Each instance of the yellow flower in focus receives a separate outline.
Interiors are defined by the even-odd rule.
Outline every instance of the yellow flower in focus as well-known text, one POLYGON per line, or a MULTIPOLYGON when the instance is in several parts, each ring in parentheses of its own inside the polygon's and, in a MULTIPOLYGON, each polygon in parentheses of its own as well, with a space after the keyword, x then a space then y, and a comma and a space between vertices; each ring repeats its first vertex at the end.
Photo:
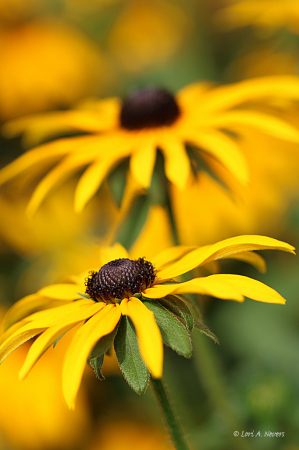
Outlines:
POLYGON ((21 379, 25 378, 42 354, 68 331, 74 328, 76 331, 68 346, 63 365, 62 383, 64 396, 69 407, 73 409, 87 359, 100 378, 104 355, 113 345, 123 375, 136 392, 143 393, 148 385, 149 373, 155 378, 162 378, 163 366, 163 341, 183 356, 191 357, 192 351, 190 332, 195 325, 189 309, 180 294, 196 293, 243 302, 245 297, 264 302, 283 304, 285 300, 275 291, 262 283, 244 276, 227 274, 216 274, 194 278, 184 282, 177 281, 176 277, 216 260, 227 258, 233 258, 248 262, 263 270, 266 265, 262 257, 251 252, 254 250, 277 249, 294 253, 294 247, 277 240, 261 236, 240 236, 200 248, 183 246, 171 247, 161 252, 149 261, 144 258, 132 260, 126 250, 119 244, 102 251, 101 268, 86 271, 79 276, 72 277, 72 282, 50 285, 16 303, 7 314, 4 323, 5 331, 1 339, 0 352, 1 362, 15 349, 30 339, 37 336, 30 348, 19 375, 21 379), (30 313, 38 308, 44 308, 40 312, 30 313))
MULTIPOLYGON (((22 450, 39 450, 44 449, 52 450, 53 448, 66 449, 72 448, 81 443, 82 448, 90 431, 91 419, 87 403, 86 390, 82 389, 78 397, 76 412, 68 412, 62 395, 59 375, 63 358, 70 336, 66 336, 66 340, 54 349, 49 349, 40 362, 32 371, 30 375, 24 382, 20 382, 17 373, 23 362, 29 347, 27 343, 18 349, 1 368, 0 375, 0 394, 1 398, 0 419, 0 433, 4 438, 6 445, 0 448, 12 448, 22 450)), ((1 309, 1 321, 5 312, 1 309)))
POLYGON ((115 54, 122 67, 129 72, 134 72, 144 70, 151 66, 163 63, 173 55, 186 38, 188 29, 192 26, 191 19, 186 16, 185 10, 173 3, 167 1, 139 0, 129 2, 117 19, 109 33, 108 38, 108 47, 113 54, 115 54))
POLYGON ((246 184, 249 178, 247 162, 239 147, 239 140, 243 129, 258 130, 283 140, 299 142, 299 131, 278 117, 257 110, 256 104, 262 101, 266 103, 274 99, 293 100, 299 97, 299 80, 295 77, 266 77, 225 86, 213 87, 204 83, 196 83, 180 90, 175 97, 166 90, 158 88, 145 88, 133 92, 124 100, 113 98, 100 101, 88 102, 76 110, 32 116, 10 122, 5 126, 4 131, 8 136, 25 132, 25 137, 32 142, 46 138, 56 133, 74 130, 88 133, 88 135, 59 139, 42 145, 24 154, 0 172, 0 180, 1 184, 25 171, 38 167, 52 166, 57 163, 51 171, 41 180, 33 194, 28 207, 28 213, 34 213, 50 190, 58 182, 84 167, 88 167, 79 180, 75 193, 75 211, 81 212, 86 204, 96 193, 106 176, 124 159, 130 158, 130 171, 136 182, 146 189, 150 186, 155 166, 157 149, 160 150, 164 158, 164 167, 166 178, 179 189, 183 190, 192 176, 192 171, 200 172, 203 162, 213 171, 210 160, 217 161, 226 168, 230 176, 242 184, 246 184))
POLYGON ((288 28, 295 33, 299 33, 299 5, 297 0, 284 0, 283 2, 280 0, 237 0, 236 2, 220 10, 217 14, 217 21, 220 27, 227 30, 250 25, 268 32, 271 33, 276 30, 284 27, 288 28))
POLYGON ((0 78, 0 120, 4 121, 27 114, 62 107, 67 107, 75 101, 89 95, 93 95, 99 92, 99 87, 107 82, 107 66, 98 48, 85 36, 78 31, 57 20, 36 20, 31 22, 8 28, 1 29, 0 36, 0 51, 1 55, 0 78))

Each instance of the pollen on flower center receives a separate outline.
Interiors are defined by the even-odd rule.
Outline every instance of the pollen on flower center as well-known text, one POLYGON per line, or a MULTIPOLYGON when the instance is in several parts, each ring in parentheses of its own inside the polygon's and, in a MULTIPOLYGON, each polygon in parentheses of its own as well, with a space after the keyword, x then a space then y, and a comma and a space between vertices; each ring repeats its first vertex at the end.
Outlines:
POLYGON ((120 117, 121 126, 129 130, 140 129, 150 127, 156 127, 170 125, 178 118, 180 111, 173 95, 166 90, 159 88, 149 87, 134 91, 129 96, 124 99, 121 110, 120 117))
POLYGON ((127 258, 121 258, 112 261, 106 264, 97 272, 91 272, 90 276, 86 279, 86 293, 92 298, 97 301, 102 300, 115 302, 117 299, 128 298, 137 293, 141 293, 145 289, 151 286, 155 279, 155 272, 153 264, 143 258, 139 258, 138 260, 131 260, 127 258))

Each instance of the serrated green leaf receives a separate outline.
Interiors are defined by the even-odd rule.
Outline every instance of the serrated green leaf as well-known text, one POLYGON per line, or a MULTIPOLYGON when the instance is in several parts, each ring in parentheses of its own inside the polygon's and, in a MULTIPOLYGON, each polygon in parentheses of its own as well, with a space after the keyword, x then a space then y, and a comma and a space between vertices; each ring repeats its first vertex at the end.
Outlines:
POLYGON ((161 304, 154 300, 144 299, 143 298, 143 302, 147 308, 151 310, 154 313, 155 319, 160 329, 162 337, 164 343, 169 346, 179 354, 189 358, 192 356, 192 349, 191 338, 187 328, 180 321, 177 317, 165 308, 161 304))
POLYGON ((194 322, 192 314, 188 307, 178 296, 173 295, 169 295, 165 297, 157 300, 163 306, 168 310, 172 312, 175 315, 182 319, 184 324, 186 325, 189 331, 192 331, 194 327, 194 322))
POLYGON ((110 191, 118 207, 120 207, 122 202, 124 191, 125 190, 127 174, 129 166, 129 159, 127 158, 121 162, 109 175, 107 179, 109 185, 110 191))
POLYGON ((104 380, 105 378, 102 373, 102 368, 104 360, 104 354, 101 355, 93 358, 89 358, 88 363, 90 366, 94 371, 96 375, 100 380, 104 380))
POLYGON ((104 378, 101 371, 104 359, 104 355, 111 347, 115 338, 117 332, 118 326, 112 332, 107 335, 103 336, 97 343, 94 347, 90 354, 88 359, 88 363, 94 370, 96 374, 99 379, 103 380, 104 378))
POLYGON ((208 327, 202 322, 199 322, 201 321, 195 319, 194 322, 196 330, 197 329, 202 333, 209 337, 216 343, 219 345, 220 345, 219 339, 217 337, 214 333, 210 331, 208 327))
POLYGON ((134 199, 128 212, 126 216, 120 225, 116 233, 113 241, 121 244, 128 250, 129 250, 139 235, 141 230, 145 223, 148 216, 149 209, 151 204, 148 195, 140 195, 134 199))
POLYGON ((140 395, 144 393, 149 383, 149 372, 142 359, 139 352, 137 338, 134 327, 131 321, 127 316, 123 316, 121 319, 116 337, 115 336, 114 347, 119 365, 124 377, 133 390, 140 395))

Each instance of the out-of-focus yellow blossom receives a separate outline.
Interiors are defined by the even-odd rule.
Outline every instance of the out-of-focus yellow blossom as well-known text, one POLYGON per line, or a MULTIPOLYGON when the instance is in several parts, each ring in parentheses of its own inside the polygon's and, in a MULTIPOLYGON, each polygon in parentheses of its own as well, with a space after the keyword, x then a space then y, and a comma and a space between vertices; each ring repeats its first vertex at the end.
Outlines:
MULTIPOLYGON (((22 383, 18 378, 18 371, 22 364, 28 349, 26 344, 15 352, 5 366, 1 366, 0 377, 0 395, 1 399, 0 418, 0 432, 8 445, 15 449, 24 450, 36 450, 69 449, 81 444, 82 449, 91 426, 91 419, 84 388, 80 390, 76 411, 71 413, 67 408, 63 399, 59 377, 63 356, 70 336, 66 336, 64 342, 59 343, 55 349, 50 349, 42 360, 40 364, 33 369, 31 375, 22 383)), ((3 317, 3 310, 1 310, 1 322, 3 317)))
MULTIPOLYGON (((201 245, 209 243, 216 239, 223 239, 239 233, 246 234, 256 233, 278 235, 284 228, 288 210, 298 191, 299 185, 298 181, 299 161, 297 144, 286 143, 258 132, 247 131, 239 145, 247 159, 251 176, 249 189, 240 185, 237 196, 226 191, 228 190, 207 173, 202 173, 181 193, 174 185, 171 190, 171 199, 180 243, 191 245, 201 245)), ((219 178, 226 179, 226 183, 234 191, 233 180, 229 175, 224 173, 223 168, 214 162, 214 172, 219 174, 219 178)))
POLYGON ((192 18, 187 16, 185 11, 176 4, 163 0, 132 0, 126 2, 126 6, 116 20, 108 36, 108 48, 117 58, 122 67, 127 71, 132 72, 142 71, 151 66, 164 63, 174 54, 186 39, 188 32, 192 26, 192 18))
POLYGON ((50 285, 22 299, 11 308, 5 317, 4 326, 5 331, 1 338, 0 353, 1 362, 14 350, 31 338, 37 337, 28 352, 27 357, 20 372, 20 377, 25 378, 43 353, 59 338, 72 328, 77 329, 68 346, 63 365, 62 383, 64 396, 69 407, 74 408, 76 396, 79 389, 86 362, 96 344, 105 336, 109 335, 109 341, 105 343, 99 356, 104 358, 104 354, 113 344, 121 366, 118 352, 125 344, 124 327, 128 316, 132 321, 135 328, 138 342, 138 348, 144 364, 142 369, 137 369, 139 379, 141 370, 145 370, 142 392, 147 388, 150 371, 152 377, 161 379, 163 370, 163 341, 176 350, 176 343, 169 341, 156 309, 169 312, 168 321, 173 315, 178 316, 173 326, 178 326, 181 333, 186 334, 186 347, 178 352, 188 357, 193 354, 188 329, 193 330, 193 318, 190 325, 191 314, 183 299, 176 300, 175 295, 191 293, 209 295, 226 300, 231 299, 242 303, 246 297, 262 302, 284 304, 285 300, 274 290, 260 282, 244 276, 227 274, 215 274, 191 279, 185 282, 174 281, 180 276, 213 261, 232 257, 246 261, 258 267, 264 267, 265 262, 261 256, 252 253, 253 250, 276 249, 294 253, 294 247, 280 241, 262 236, 239 236, 215 244, 197 248, 181 246, 167 248, 154 257, 151 262, 144 259, 132 260, 127 252, 120 244, 102 251, 102 265, 99 271, 86 270, 78 276, 72 277, 71 282, 50 285), (38 307, 45 309, 28 316, 28 313, 38 307), (178 304, 184 303, 184 315, 178 304), (169 302, 167 307, 163 302, 169 302), (176 314, 172 308, 177 308, 176 314))
POLYGON ((107 80, 107 65, 98 47, 84 35, 75 29, 57 20, 36 20, 13 27, 1 29, 0 34, 0 52, 1 56, 0 77, 0 120, 4 121, 26 114, 48 110, 54 108, 67 107, 75 101, 82 98, 99 92, 107 80))
POLYGON ((153 424, 140 423, 140 422, 133 419, 131 421, 116 417, 116 420, 101 422, 98 432, 93 439, 93 444, 86 450, 117 450, 115 449, 130 450, 134 449, 143 450, 173 450, 174 448, 171 442, 167 439, 162 431, 153 424))
POLYGON ((217 15, 217 21, 220 27, 227 30, 250 25, 270 33, 276 30, 284 27, 288 28, 295 33, 299 33, 299 5, 297 0, 237 0, 237 2, 234 0, 234 3, 220 10, 217 15))
POLYGON ((250 177, 247 161, 240 147, 240 138, 246 130, 257 130, 280 139, 293 142, 299 142, 299 133, 297 129, 274 115, 260 111, 258 105, 270 103, 276 99, 292 101, 299 98, 299 79, 295 77, 266 77, 223 86, 213 87, 204 83, 197 83, 190 85, 179 91, 175 97, 165 90, 158 88, 146 88, 133 92, 123 102, 116 97, 100 101, 90 102, 75 110, 37 115, 12 121, 5 126, 4 131, 8 136, 23 133, 32 141, 53 135, 55 131, 69 130, 88 132, 88 135, 59 139, 40 146, 24 154, 1 171, 0 176, 1 184, 30 169, 48 166, 57 163, 40 182, 33 193, 28 208, 29 213, 34 213, 48 193, 56 183, 87 166, 79 181, 75 193, 75 211, 81 211, 98 190, 106 176, 125 158, 130 158, 130 171, 135 180, 145 189, 150 186, 155 165, 157 149, 161 150, 165 161, 164 168, 167 179, 178 188, 183 190, 187 186, 193 170, 200 174, 203 161, 213 171, 212 161, 219 161, 239 183, 247 184, 250 177), (187 153, 186 145, 193 147, 193 154, 187 153))
POLYGON ((292 75, 297 73, 298 61, 298 55, 294 53, 294 51, 286 51, 279 50, 272 45, 265 46, 253 47, 246 55, 237 58, 228 68, 227 73, 230 79, 243 79, 274 75, 292 75))

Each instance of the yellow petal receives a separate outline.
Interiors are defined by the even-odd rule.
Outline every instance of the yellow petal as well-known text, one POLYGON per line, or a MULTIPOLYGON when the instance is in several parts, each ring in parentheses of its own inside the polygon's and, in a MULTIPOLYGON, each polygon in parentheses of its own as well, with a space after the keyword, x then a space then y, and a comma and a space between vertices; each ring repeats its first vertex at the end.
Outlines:
POLYGON ((45 329, 46 328, 37 328, 33 329, 25 330, 24 331, 17 334, 12 339, 12 337, 5 341, 0 347, 0 363, 2 363, 7 356, 18 347, 30 339, 37 335, 45 329))
POLYGON ((51 307, 52 301, 48 299, 43 298, 40 294, 33 294, 25 297, 14 304, 7 312, 4 318, 2 324, 2 328, 4 332, 15 323, 27 316, 31 313, 36 309, 47 307, 51 307))
POLYGON ((230 138, 221 132, 216 130, 212 132, 196 132, 191 136, 190 134, 188 141, 192 144, 196 145, 201 150, 210 154, 232 173, 233 176, 243 184, 247 184, 249 181, 249 176, 248 165, 245 157, 236 143, 230 138))
POLYGON ((161 147, 164 156, 165 162, 165 172, 168 179, 181 190, 185 188, 189 177, 191 172, 190 161, 183 143, 179 137, 175 137, 169 133, 165 133, 158 146, 161 147))
POLYGON ((82 286, 76 284, 72 284, 62 283, 63 284, 58 284, 50 285, 38 291, 39 295, 55 299, 67 300, 71 300, 80 299, 78 292, 82 292, 82 286))
POLYGON ((43 332, 35 341, 31 346, 29 350, 25 361, 23 365, 19 374, 19 379, 24 379, 27 375, 36 362, 40 357, 47 349, 51 345, 60 337, 66 332, 79 322, 83 321, 91 317, 103 308, 103 304, 95 303, 94 304, 72 314, 67 315, 59 324, 52 326, 43 332))
POLYGON ((155 163, 156 157, 156 146, 152 139, 148 138, 149 139, 143 142, 137 143, 137 148, 133 152, 130 159, 130 168, 131 172, 135 179, 140 185, 146 189, 149 188, 155 163))
POLYGON ((182 110, 183 113, 186 108, 187 112, 190 108, 192 109, 195 101, 200 99, 204 92, 209 90, 213 87, 213 83, 203 82, 195 82, 184 87, 177 92, 176 96, 176 100, 179 106, 182 110))
POLYGON ((218 278, 218 274, 200 278, 196 278, 183 283, 168 285, 160 285, 147 289, 143 294, 144 297, 151 298, 162 298, 170 294, 178 294, 195 293, 204 295, 208 295, 223 299, 229 299, 241 302, 243 302, 244 298, 240 290, 227 280, 218 278))
POLYGON ((236 254, 232 255, 228 255, 230 259, 234 259, 248 263, 255 267, 258 270, 263 273, 267 272, 266 271, 266 263, 263 257, 256 253, 252 252, 244 252, 236 254))
POLYGON ((102 183, 104 179, 109 173, 113 166, 116 165, 119 160, 117 159, 112 159, 107 158, 96 161, 87 168, 82 176, 81 176, 75 191, 75 197, 74 208, 76 212, 81 213, 87 203, 95 194, 99 188, 102 183))
POLYGON ((14 177, 32 166, 45 160, 51 161, 52 163, 58 159, 62 156, 66 154, 71 150, 73 145, 79 142, 74 140, 75 138, 70 139, 63 139, 52 142, 45 144, 25 153, 0 171, 0 184, 1 184, 14 177))
POLYGON ((131 298, 122 300, 120 305, 122 314, 129 316, 134 325, 138 341, 140 353, 146 365, 154 378, 161 378, 163 371, 163 343, 160 330, 155 320, 153 312, 148 309, 141 301, 133 297, 131 298))
POLYGON ((296 128, 284 121, 276 117, 266 114, 258 112, 241 110, 239 111, 227 112, 219 117, 211 120, 211 125, 219 127, 231 127, 234 125, 240 125, 254 128, 265 133, 280 139, 293 142, 299 142, 299 132, 296 128))
POLYGON ((56 166, 43 178, 34 191, 27 208, 27 213, 32 216, 36 211, 48 193, 54 185, 62 181, 83 166, 89 163, 94 156, 84 152, 84 153, 77 154, 71 155, 63 160, 63 161, 56 166))
POLYGON ((162 267, 171 262, 175 261, 196 248, 197 247, 191 246, 186 246, 180 245, 182 246, 176 246, 170 247, 162 251, 152 258, 151 261, 155 268, 159 271, 162 267))
POLYGON ((64 397, 69 408, 74 409, 76 396, 80 385, 81 380, 88 356, 94 346, 99 339, 113 331, 117 325, 121 315, 119 305, 114 305, 110 304, 105 306, 101 311, 96 314, 81 327, 77 332, 71 342, 66 353, 63 368, 63 389, 64 397))
POLYGON ((118 121, 120 106, 120 99, 116 98, 109 98, 99 101, 89 101, 79 105, 77 110, 63 111, 56 111, 40 114, 34 114, 23 117, 7 122, 2 128, 2 133, 8 137, 12 137, 24 133, 23 140, 28 146, 32 146, 52 136, 57 135, 63 132, 71 132, 75 130, 80 130, 88 132, 96 132, 110 129, 115 127, 118 121))
POLYGON ((100 250, 100 257, 101 265, 107 264, 107 263, 116 259, 123 258, 129 258, 129 255, 126 249, 119 243, 115 243, 113 246, 105 247, 101 247, 100 250))
POLYGON ((201 247, 189 253, 176 262, 159 272, 159 277, 163 279, 172 278, 185 273, 193 269, 198 266, 214 260, 226 257, 229 257, 229 255, 239 253, 245 251, 272 249, 281 250, 294 253, 294 247, 281 241, 264 236, 248 235, 244 235, 224 240, 212 245, 201 247))
MULTIPOLYGON (((88 307, 92 307, 95 303, 91 300, 85 299, 81 299, 76 301, 65 304, 52 308, 34 313, 27 317, 23 322, 27 323, 29 327, 48 327, 61 322, 66 317, 70 314, 72 314, 77 311, 84 311, 88 307)), ((96 305, 102 305, 102 303, 96 303, 96 305)))
POLYGON ((206 110, 222 110, 232 108, 245 102, 270 98, 278 98, 278 97, 295 100, 299 100, 299 79, 295 76, 290 76, 271 76, 251 79, 228 85, 220 86, 208 92, 202 96, 202 101, 201 108, 204 114, 206 110))
POLYGON ((285 299, 278 293, 273 289, 269 287, 261 282, 244 276, 228 274, 218 274, 217 277, 222 281, 230 283, 234 286, 240 290, 245 297, 261 302, 281 304, 285 304, 285 299))

